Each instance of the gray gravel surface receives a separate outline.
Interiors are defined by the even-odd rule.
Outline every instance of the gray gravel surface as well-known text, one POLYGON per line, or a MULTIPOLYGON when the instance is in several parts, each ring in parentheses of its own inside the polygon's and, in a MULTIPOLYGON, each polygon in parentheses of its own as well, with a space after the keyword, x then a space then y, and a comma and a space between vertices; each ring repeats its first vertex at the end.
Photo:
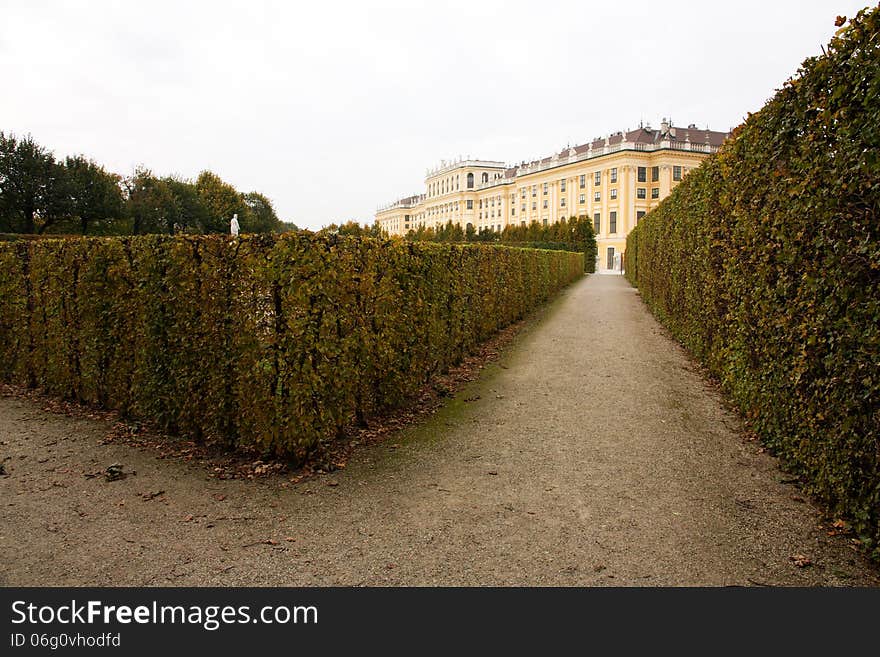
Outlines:
POLYGON ((48 413, 32 402, 11 397, 0 399, 0 455, 8 475, 0 478, 0 585, 878 585, 878 571, 855 550, 848 536, 829 536, 818 511, 778 468, 777 462, 744 436, 740 423, 680 347, 670 340, 623 278, 594 275, 572 286, 528 324, 497 362, 429 419, 380 444, 357 451, 346 469, 287 487, 285 478, 218 481, 202 465, 159 459, 148 450, 100 441, 110 430, 109 423, 48 413), (117 462, 136 474, 114 481, 85 476, 117 462), (791 558, 803 556, 812 564, 801 568, 791 558))

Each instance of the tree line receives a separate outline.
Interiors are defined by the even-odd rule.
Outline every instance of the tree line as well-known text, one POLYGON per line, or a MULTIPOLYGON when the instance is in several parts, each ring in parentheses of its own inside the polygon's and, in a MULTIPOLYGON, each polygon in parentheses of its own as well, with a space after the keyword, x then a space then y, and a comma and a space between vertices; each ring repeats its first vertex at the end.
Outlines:
POLYGON ((485 227, 478 232, 470 222, 464 228, 459 224, 454 224, 450 221, 436 228, 420 226, 416 229, 412 229, 404 236, 407 241, 466 242, 499 243, 514 246, 554 250, 579 251, 584 253, 586 272, 594 272, 597 252, 597 245, 592 221, 584 215, 577 217, 573 216, 551 224, 538 223, 534 221, 527 225, 509 225, 499 232, 485 227))
POLYGON ((450 221, 436 229, 429 227, 420 226, 416 229, 408 231, 405 238, 411 241, 464 242, 532 243, 596 243, 592 222, 585 216, 573 217, 550 224, 544 224, 534 221, 527 225, 509 225, 500 232, 485 227, 478 232, 470 222, 464 229, 460 224, 454 224, 450 221))
POLYGON ((29 135, 21 138, 0 131, 0 233, 110 235, 161 233, 165 234, 188 233, 203 234, 228 232, 230 219, 237 213, 242 232, 278 232, 297 229, 294 225, 280 220, 269 198, 258 192, 242 193, 210 171, 202 171, 195 181, 173 176, 158 177, 147 168, 139 167, 130 176, 119 176, 83 155, 68 156, 61 161, 29 135))

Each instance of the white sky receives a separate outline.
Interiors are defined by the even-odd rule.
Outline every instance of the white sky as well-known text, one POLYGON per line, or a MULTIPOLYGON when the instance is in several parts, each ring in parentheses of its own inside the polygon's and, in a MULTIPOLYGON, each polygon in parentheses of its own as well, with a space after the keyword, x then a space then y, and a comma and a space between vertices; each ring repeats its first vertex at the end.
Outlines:
POLYGON ((371 224, 376 206, 424 189, 425 169, 460 155, 517 162, 615 131, 672 116, 676 124, 726 130, 760 107, 808 56, 819 54, 833 33, 836 14, 854 15, 868 0, 680 1, 595 1, 335 2, 220 2, 124 2, 0 0, 0 130, 32 136, 59 156, 82 152, 124 176, 140 163, 159 175, 175 173, 192 179, 208 168, 243 191, 258 190, 273 199, 280 217, 310 228, 354 218, 371 224))

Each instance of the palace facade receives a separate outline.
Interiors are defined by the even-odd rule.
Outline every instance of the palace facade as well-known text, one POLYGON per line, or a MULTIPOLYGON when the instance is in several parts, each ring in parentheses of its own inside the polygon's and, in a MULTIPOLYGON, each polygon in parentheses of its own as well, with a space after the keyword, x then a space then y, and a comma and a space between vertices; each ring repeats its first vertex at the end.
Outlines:
POLYGON ((627 235, 643 216, 669 194, 676 184, 704 158, 717 150, 729 133, 698 129, 693 123, 686 128, 676 127, 664 119, 659 130, 645 126, 633 131, 618 132, 582 145, 569 148, 542 159, 513 166, 498 161, 469 159, 441 163, 440 167, 427 172, 425 192, 398 200, 377 210, 376 221, 387 235, 403 235, 420 227, 438 228, 450 221, 465 229, 469 223, 478 232, 485 229, 499 231, 510 225, 525 225, 536 222, 546 225, 574 216, 586 216, 592 218, 598 246, 597 272, 610 272, 620 270, 627 235))

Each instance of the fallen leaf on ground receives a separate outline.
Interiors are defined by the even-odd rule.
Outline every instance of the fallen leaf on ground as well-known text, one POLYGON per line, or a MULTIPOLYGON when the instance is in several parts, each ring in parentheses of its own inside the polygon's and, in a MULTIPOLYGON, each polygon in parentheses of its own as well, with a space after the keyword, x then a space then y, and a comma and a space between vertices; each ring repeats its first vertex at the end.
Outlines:
POLYGON ((789 557, 796 567, 801 568, 812 566, 812 562, 810 558, 802 554, 796 554, 789 557))
POLYGON ((241 546, 245 548, 252 547, 258 545, 266 545, 275 546, 279 545, 279 541, 272 539, 265 539, 263 540, 257 541, 253 543, 248 544, 241 546))
POLYGON ((836 519, 832 524, 834 528, 848 530, 849 526, 847 522, 841 519, 836 519))

